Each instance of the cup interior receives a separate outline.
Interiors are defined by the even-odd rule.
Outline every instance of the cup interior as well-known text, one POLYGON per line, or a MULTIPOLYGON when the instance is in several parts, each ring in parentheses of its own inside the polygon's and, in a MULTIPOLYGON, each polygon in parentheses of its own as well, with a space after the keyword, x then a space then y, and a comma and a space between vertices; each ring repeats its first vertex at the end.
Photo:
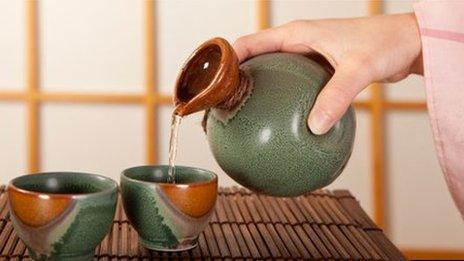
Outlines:
POLYGON ((45 173, 26 175, 16 178, 11 181, 11 185, 12 185, 19 189, 27 191, 49 194, 68 194, 72 195, 81 194, 90 194, 102 192, 117 188, 117 183, 111 179, 100 175, 82 173, 72 172, 52 172, 50 173, 45 173))
MULTIPOLYGON (((130 168, 123 171, 122 175, 130 179, 144 182, 159 183, 168 183, 168 175, 169 165, 158 165, 156 166, 142 166, 130 168)), ((175 166, 175 185, 181 185, 203 183, 211 182, 217 179, 217 175, 210 171, 198 168, 183 166, 175 166)))

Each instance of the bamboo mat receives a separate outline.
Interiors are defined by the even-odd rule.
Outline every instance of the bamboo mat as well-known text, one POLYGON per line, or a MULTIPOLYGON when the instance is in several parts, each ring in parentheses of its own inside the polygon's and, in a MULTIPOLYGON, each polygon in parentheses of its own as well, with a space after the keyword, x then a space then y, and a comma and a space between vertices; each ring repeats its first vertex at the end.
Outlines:
MULTIPOLYGON (((212 259, 216 260, 249 259, 296 259, 379 260, 405 260, 404 256, 386 237, 361 208, 355 198, 347 190, 329 191, 322 191, 295 198, 276 198, 255 194, 243 189, 233 188, 221 188, 219 194, 215 211, 209 226, 199 237, 199 246, 192 250, 176 253, 166 253, 147 250, 138 244, 137 233, 130 225, 120 204, 118 204, 117 213, 110 232, 96 249, 95 260, 146 260, 163 259, 167 260, 188 259, 212 259)), ((9 217, 6 199, 5 186, 0 186, 0 260, 27 260, 28 256, 26 248, 16 235, 9 217)))

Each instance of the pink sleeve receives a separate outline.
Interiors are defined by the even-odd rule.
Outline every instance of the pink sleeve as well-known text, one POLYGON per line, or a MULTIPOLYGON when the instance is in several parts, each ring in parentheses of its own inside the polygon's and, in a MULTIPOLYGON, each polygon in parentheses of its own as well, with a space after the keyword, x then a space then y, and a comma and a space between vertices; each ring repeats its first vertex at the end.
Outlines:
POLYGON ((427 103, 430 121, 432 128, 437 155, 448 186, 453 198, 463 217, 464 217, 464 1, 435 1, 415 3, 414 8, 421 34, 424 63, 424 74, 426 83, 427 103))

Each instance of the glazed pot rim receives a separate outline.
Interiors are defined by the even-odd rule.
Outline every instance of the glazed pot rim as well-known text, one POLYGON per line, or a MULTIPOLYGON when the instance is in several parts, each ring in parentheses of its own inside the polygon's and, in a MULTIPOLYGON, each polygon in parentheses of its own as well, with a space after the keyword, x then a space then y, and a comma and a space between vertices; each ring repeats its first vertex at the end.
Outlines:
POLYGON ((237 56, 232 47, 225 38, 215 37, 201 44, 189 57, 184 64, 176 80, 174 94, 174 102, 175 106, 174 113, 183 116, 187 115, 216 106, 228 99, 235 93, 236 86, 239 82, 239 65, 237 56), (185 85, 184 81, 188 71, 195 65, 199 57, 204 56, 205 52, 212 48, 217 48, 220 54, 219 64, 214 75, 196 95, 188 99, 180 95, 185 85))
POLYGON ((160 186, 175 187, 184 188, 195 187, 218 182, 218 178, 217 174, 212 171, 203 168, 181 165, 176 165, 175 168, 184 168, 197 170, 205 172, 213 176, 210 180, 188 183, 170 183, 162 182, 146 181, 133 178, 127 176, 126 174, 130 171, 141 168, 151 168, 156 169, 161 167, 165 168, 170 166, 165 164, 161 164, 159 165, 142 165, 131 167, 126 169, 121 172, 121 178, 127 179, 128 181, 136 183, 145 184, 162 185, 160 186))
POLYGON ((7 191, 12 190, 16 191, 23 194, 37 196, 44 199, 55 198, 70 198, 75 199, 93 197, 97 197, 106 194, 111 193, 114 191, 118 191, 118 183, 111 178, 98 174, 82 172, 70 171, 53 171, 51 172, 40 172, 22 175, 10 180, 7 187, 7 191), (65 175, 70 174, 74 174, 94 177, 105 182, 110 182, 110 187, 97 192, 79 193, 59 193, 43 192, 24 189, 14 185, 14 182, 22 178, 25 178, 29 176, 35 176, 56 175, 61 174, 65 175))

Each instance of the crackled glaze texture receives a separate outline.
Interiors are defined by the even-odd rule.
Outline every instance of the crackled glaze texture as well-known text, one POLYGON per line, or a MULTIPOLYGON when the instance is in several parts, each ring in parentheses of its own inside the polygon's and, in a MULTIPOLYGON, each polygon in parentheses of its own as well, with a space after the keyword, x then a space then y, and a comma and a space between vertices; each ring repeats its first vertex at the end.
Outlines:
POLYGON ((207 225, 215 205, 217 194, 217 176, 213 173, 208 171, 190 167, 176 166, 176 183, 167 183, 168 171, 168 166, 161 165, 159 166, 143 166, 127 169, 121 175, 121 190, 124 209, 130 222, 139 234, 139 239, 142 245, 150 249, 165 251, 181 251, 195 247, 199 235, 207 225))
POLYGON ((117 184, 112 180, 102 176, 80 173, 59 172, 61 173, 46 173, 22 176, 12 180, 8 187, 8 198, 11 216, 15 230, 18 235, 28 248, 31 258, 35 260, 91 260, 96 246, 100 243, 110 228, 114 217, 117 199, 117 184))
POLYGON ((351 106, 339 123, 326 134, 321 136, 312 134, 306 124, 308 115, 318 93, 331 76, 319 63, 301 55, 284 53, 274 53, 255 57, 242 64, 240 68, 250 77, 251 93, 243 102, 239 110, 228 114, 222 110, 215 108, 211 109, 207 122, 207 133, 209 144, 215 158, 223 170, 236 181, 242 185, 255 191, 275 196, 296 196, 328 185, 341 173, 351 154, 355 133, 355 115, 351 106))

